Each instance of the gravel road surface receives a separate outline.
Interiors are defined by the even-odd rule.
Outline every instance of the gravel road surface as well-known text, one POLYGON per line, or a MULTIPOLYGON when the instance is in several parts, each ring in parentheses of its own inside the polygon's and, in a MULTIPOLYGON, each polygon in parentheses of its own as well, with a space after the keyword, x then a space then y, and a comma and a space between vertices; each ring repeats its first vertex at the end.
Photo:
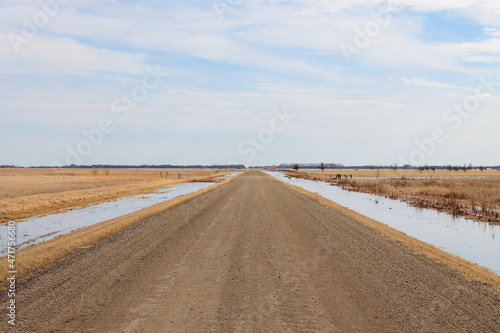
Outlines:
MULTIPOLYGON (((426 258, 414 254, 400 244, 390 241, 374 231, 292 189, 260 171, 251 171, 225 185, 174 208, 148 219, 54 265, 34 278, 21 284, 17 295, 18 323, 14 328, 8 326, 3 305, 0 331, 40 332, 500 332, 500 299, 482 286, 465 281, 455 272, 426 258)), ((4 292, 0 299, 5 306, 6 299, 4 292)))

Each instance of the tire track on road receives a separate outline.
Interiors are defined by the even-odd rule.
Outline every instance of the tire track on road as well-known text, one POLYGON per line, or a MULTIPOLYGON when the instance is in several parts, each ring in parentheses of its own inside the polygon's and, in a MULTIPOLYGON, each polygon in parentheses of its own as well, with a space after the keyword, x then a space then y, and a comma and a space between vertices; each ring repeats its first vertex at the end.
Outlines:
MULTIPOLYGON (((500 332, 500 299, 486 287, 463 280, 458 273, 425 257, 421 256, 329 207, 288 187, 259 171, 250 172, 204 195, 145 220, 61 261, 19 287, 19 323, 11 332, 265 332, 341 332, 364 331, 403 332, 426 331, 453 332, 500 332)), ((7 330, 6 321, 0 324, 0 331, 7 330)))

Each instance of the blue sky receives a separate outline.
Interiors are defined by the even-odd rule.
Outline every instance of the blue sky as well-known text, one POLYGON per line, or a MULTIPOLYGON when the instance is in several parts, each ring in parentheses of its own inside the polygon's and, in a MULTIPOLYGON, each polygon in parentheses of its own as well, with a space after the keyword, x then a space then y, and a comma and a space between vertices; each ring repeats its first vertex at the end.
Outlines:
POLYGON ((0 1, 0 164, 30 165, 105 164, 192 164, 237 163, 248 165, 276 164, 286 162, 334 162, 346 164, 472 164, 499 165, 500 118, 500 3, 496 0, 405 0, 388 2, 380 0, 348 0, 270 1, 261 0, 169 1, 66 1, 61 0, 19 1, 0 1), (100 125, 104 120, 113 129, 104 132, 100 125), (279 114, 289 116, 281 122, 279 114))

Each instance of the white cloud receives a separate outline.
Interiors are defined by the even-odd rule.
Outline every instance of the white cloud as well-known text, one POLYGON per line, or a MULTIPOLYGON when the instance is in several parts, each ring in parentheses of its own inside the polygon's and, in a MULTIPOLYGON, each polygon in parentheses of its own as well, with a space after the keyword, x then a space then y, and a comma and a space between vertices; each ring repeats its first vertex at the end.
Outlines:
MULTIPOLYGON (((360 147, 358 139, 379 140, 387 146, 432 127, 438 114, 450 106, 448 97, 458 98, 461 94, 450 89, 465 89, 454 84, 476 87, 478 71, 489 72, 497 71, 500 51, 499 0, 400 0, 404 11, 394 12, 391 21, 350 64, 344 60, 339 48, 340 42, 353 42, 356 27, 363 29, 372 18, 371 13, 386 9, 386 0, 244 1, 221 21, 209 3, 201 8, 194 2, 166 2, 92 1, 71 3, 15 56, 7 42, 7 34, 20 31, 21 17, 32 15, 37 3, 25 1, 10 1, 0 14, 0 87, 5 98, 0 100, 1 117, 7 123, 45 124, 59 122, 62 128, 93 124, 109 113, 109 104, 136 83, 135 74, 143 74, 146 66, 159 60, 175 73, 162 87, 118 125, 128 127, 126 134, 142 130, 145 137, 152 130, 184 133, 188 131, 217 133, 214 137, 258 131, 272 113, 272 109, 287 107, 299 116, 289 130, 307 146, 321 138, 326 144, 346 139, 346 151, 356 150, 357 155, 375 153, 360 147), (426 29, 425 13, 431 11, 446 16, 451 11, 459 17, 466 17, 485 27, 484 33, 462 42, 430 43, 422 34, 426 29), (440 88, 442 98, 436 98, 436 89, 416 89, 412 87, 440 88), (93 76, 82 80, 81 75, 93 76)), ((191 151, 188 147, 178 146, 180 150, 191 151)), ((389 154, 385 149, 380 154, 389 154)))
POLYGON ((487 63, 500 62, 500 57, 490 56, 472 56, 474 57, 465 58, 465 61, 472 62, 482 62, 487 63))
POLYGON ((458 87, 454 85, 443 83, 428 81, 424 78, 416 78, 410 79, 402 77, 402 80, 405 84, 415 86, 422 86, 438 88, 444 88, 463 89, 467 89, 462 87, 458 87))
POLYGON ((500 52, 500 39, 492 39, 476 42, 472 42, 456 43, 452 44, 450 43, 444 44, 444 43, 433 46, 431 48, 444 52, 451 54, 456 54, 460 56, 465 56, 475 54, 482 54, 489 53, 498 55, 500 52))
MULTIPOLYGON (((118 44, 140 49, 146 53, 150 50, 165 52, 176 52, 207 59, 221 61, 278 72, 291 71, 321 76, 332 79, 339 79, 335 69, 339 65, 323 66, 303 58, 300 54, 292 55, 283 50, 288 48, 301 49, 310 54, 340 55, 339 43, 353 40, 355 27, 362 27, 371 19, 370 12, 385 9, 387 2, 382 0, 333 1, 318 0, 309 2, 291 1, 285 6, 280 2, 259 1, 234 5, 234 12, 221 22, 212 8, 202 9, 191 6, 178 6, 174 9, 143 7, 139 11, 131 4, 123 3, 119 6, 114 5, 115 13, 93 10, 85 12, 70 7, 62 14, 57 16, 46 28, 47 32, 95 41, 99 44, 107 45, 118 44)), ((457 56, 447 50, 447 45, 431 47, 419 41, 415 33, 420 28, 408 17, 398 18, 395 14, 393 21, 358 59, 366 64, 380 63, 390 67, 418 66, 433 69, 458 70, 457 56)), ((80 50, 76 45, 58 45, 74 61, 76 70, 85 63, 102 63, 104 67, 119 67, 125 71, 134 67, 130 62, 141 61, 140 56, 124 52, 107 55, 105 49, 87 46, 96 50, 80 50), (114 66, 106 58, 123 59, 124 63, 114 66), (94 59, 80 59, 85 56, 94 59)), ((451 9, 468 11, 471 7, 493 9, 496 2, 464 0, 460 1, 401 0, 402 6, 425 11, 451 9)), ((53 54, 48 57, 46 47, 30 52, 58 63, 60 58, 53 54)), ((462 58, 471 61, 486 59, 483 54, 467 54, 462 58)), ((101 5, 95 1, 85 5, 91 8, 101 5)), ((451 45, 456 49, 468 46, 451 45)), ((483 52, 475 44, 476 52, 483 52)), ((492 48, 490 52, 496 52, 497 48, 492 48)), ((63 40, 60 44, 69 44, 63 40)))
MULTIPOLYGON (((93 72, 104 72, 130 74, 135 74, 142 73, 146 65, 144 61, 144 55, 134 53, 118 51, 110 49, 100 49, 85 45, 68 38, 54 38, 42 36, 38 36, 24 45, 20 56, 13 55, 12 51, 4 45, 0 50, 0 57, 2 60, 2 66, 8 67, 13 74, 54 74, 58 73, 63 74, 89 74, 93 72)), ((9 40, 5 34, 0 33, 0 40, 9 40)))
POLYGON ((500 38, 492 38, 487 40, 483 40, 476 42, 450 43, 444 43, 428 46, 427 49, 431 52, 439 53, 450 58, 454 58, 461 61, 472 63, 495 63, 500 61, 500 57, 498 56, 500 53, 500 38))
POLYGON ((500 4, 495 0, 442 0, 438 1, 430 0, 401 0, 402 4, 416 10, 428 12, 432 11, 453 10, 461 9, 464 10, 474 7, 491 10, 500 9, 500 4))
POLYGON ((495 28, 486 27, 483 29, 485 34, 492 36, 494 38, 500 38, 500 30, 495 28))

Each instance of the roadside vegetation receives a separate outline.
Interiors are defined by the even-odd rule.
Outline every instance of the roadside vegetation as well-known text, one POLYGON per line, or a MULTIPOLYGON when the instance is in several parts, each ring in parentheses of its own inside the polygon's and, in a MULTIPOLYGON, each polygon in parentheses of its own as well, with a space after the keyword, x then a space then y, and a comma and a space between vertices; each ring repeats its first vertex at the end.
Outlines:
POLYGON ((367 169, 359 170, 340 169, 338 170, 326 170, 320 174, 317 170, 306 170, 302 173, 289 172, 291 176, 301 178, 326 181, 339 186, 347 190, 375 194, 394 199, 403 200, 412 206, 422 208, 429 208, 447 212, 453 215, 500 225, 500 170, 484 170, 474 169, 465 171, 431 170, 422 170, 367 169), (331 179, 332 174, 353 175, 353 178, 331 179))
POLYGON ((0 168, 0 223, 46 214, 61 210, 87 206, 94 203, 116 199, 125 196, 149 193, 166 186, 183 182, 202 181, 213 181, 213 177, 224 175, 235 171, 220 169, 18 169, 0 168))
MULTIPOLYGON (((323 172, 320 169, 321 164, 318 164, 318 167, 314 169, 308 168, 300 168, 299 173, 302 172, 319 176, 325 175, 350 174, 357 178, 362 177, 377 178, 445 178, 443 177, 450 178, 496 177, 500 177, 500 170, 496 169, 484 169, 481 171, 478 167, 467 171, 453 169, 450 171, 447 169, 434 169, 428 166, 428 170, 422 169, 406 169, 396 168, 396 171, 392 168, 382 168, 374 166, 372 168, 358 169, 329 169, 325 168, 323 172)), ((287 170, 293 172, 292 168, 287 170)))

